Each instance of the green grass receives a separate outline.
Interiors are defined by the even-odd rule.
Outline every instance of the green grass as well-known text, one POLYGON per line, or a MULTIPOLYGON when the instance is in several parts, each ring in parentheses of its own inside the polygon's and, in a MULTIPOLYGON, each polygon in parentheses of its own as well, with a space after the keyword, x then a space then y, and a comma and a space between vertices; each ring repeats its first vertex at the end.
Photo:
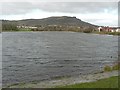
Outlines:
POLYGON ((33 31, 31 29, 21 28, 19 29, 17 30, 19 31, 33 31))
POLYGON ((108 72, 116 70, 120 70, 120 63, 116 63, 112 66, 107 66, 109 65, 104 66, 104 72, 108 72))
POLYGON ((112 70, 120 70, 120 63, 116 64, 112 67, 112 70))
POLYGON ((86 83, 76 84, 72 85, 62 86, 56 87, 59 88, 118 88, 118 76, 116 76, 109 78, 100 80, 93 82, 86 83))
POLYGON ((120 33, 120 32, 102 32, 94 31, 91 33, 99 34, 103 34, 114 35, 118 35, 119 37, 120 33))
POLYGON ((104 68, 104 72, 107 72, 112 71, 112 67, 108 66, 105 66, 104 68))
POLYGON ((22 31, 26 32, 33 31, 30 29, 21 28, 17 30, 2 30, 2 32, 22 32, 20 31, 24 32, 22 31))

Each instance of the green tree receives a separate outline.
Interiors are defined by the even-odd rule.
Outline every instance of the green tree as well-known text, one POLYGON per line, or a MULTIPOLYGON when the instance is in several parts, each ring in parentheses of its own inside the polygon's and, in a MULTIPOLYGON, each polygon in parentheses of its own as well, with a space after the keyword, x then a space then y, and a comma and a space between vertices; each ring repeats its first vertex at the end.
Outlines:
POLYGON ((7 23, 3 22, 2 25, 2 31, 18 31, 18 29, 16 25, 14 24, 7 23))

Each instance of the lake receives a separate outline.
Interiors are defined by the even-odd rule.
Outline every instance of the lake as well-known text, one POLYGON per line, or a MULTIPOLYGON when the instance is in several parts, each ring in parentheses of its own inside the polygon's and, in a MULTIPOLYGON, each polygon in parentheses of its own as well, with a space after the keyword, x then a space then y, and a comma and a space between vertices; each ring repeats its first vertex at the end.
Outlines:
POLYGON ((72 76, 88 74, 97 72, 102 70, 105 64, 106 65, 112 65, 118 58, 118 36, 106 35, 91 34, 72 32, 63 32, 47 31, 45 32, 3 32, 2 35, 2 82, 3 86, 5 86, 17 83, 25 83, 32 82, 36 81, 37 82, 45 80, 50 80, 54 79, 58 77, 67 76, 72 76))

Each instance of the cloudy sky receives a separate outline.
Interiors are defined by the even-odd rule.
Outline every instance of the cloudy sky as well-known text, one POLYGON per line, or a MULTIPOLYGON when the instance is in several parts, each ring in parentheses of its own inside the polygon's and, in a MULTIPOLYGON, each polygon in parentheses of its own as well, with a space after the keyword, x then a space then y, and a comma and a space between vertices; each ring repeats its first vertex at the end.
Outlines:
POLYGON ((14 20, 29 19, 37 19, 44 18, 52 16, 75 16, 80 19, 84 21, 90 22, 90 23, 98 25, 111 26, 118 26, 118 3, 116 2, 34 2, 29 1, 25 2, 2 2, 0 3, 2 7, 1 10, 2 8, 0 15, 0 19, 14 20))

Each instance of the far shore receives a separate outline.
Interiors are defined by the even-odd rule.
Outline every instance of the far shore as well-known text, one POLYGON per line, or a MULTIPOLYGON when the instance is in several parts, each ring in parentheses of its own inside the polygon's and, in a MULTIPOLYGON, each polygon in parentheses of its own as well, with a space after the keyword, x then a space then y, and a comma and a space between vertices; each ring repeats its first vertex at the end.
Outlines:
MULTIPOLYGON (((85 34, 94 34, 103 35, 107 35, 120 36, 120 32, 90 32, 85 34)), ((22 30, 18 31, 3 31, 0 33, 5 32, 48 32, 46 31, 35 31, 25 30, 22 30)), ((73 32, 82 33, 86 33, 84 32, 71 31, 55 31, 58 32, 73 32)), ((56 32, 54 31, 48 31, 51 32, 56 32)))

